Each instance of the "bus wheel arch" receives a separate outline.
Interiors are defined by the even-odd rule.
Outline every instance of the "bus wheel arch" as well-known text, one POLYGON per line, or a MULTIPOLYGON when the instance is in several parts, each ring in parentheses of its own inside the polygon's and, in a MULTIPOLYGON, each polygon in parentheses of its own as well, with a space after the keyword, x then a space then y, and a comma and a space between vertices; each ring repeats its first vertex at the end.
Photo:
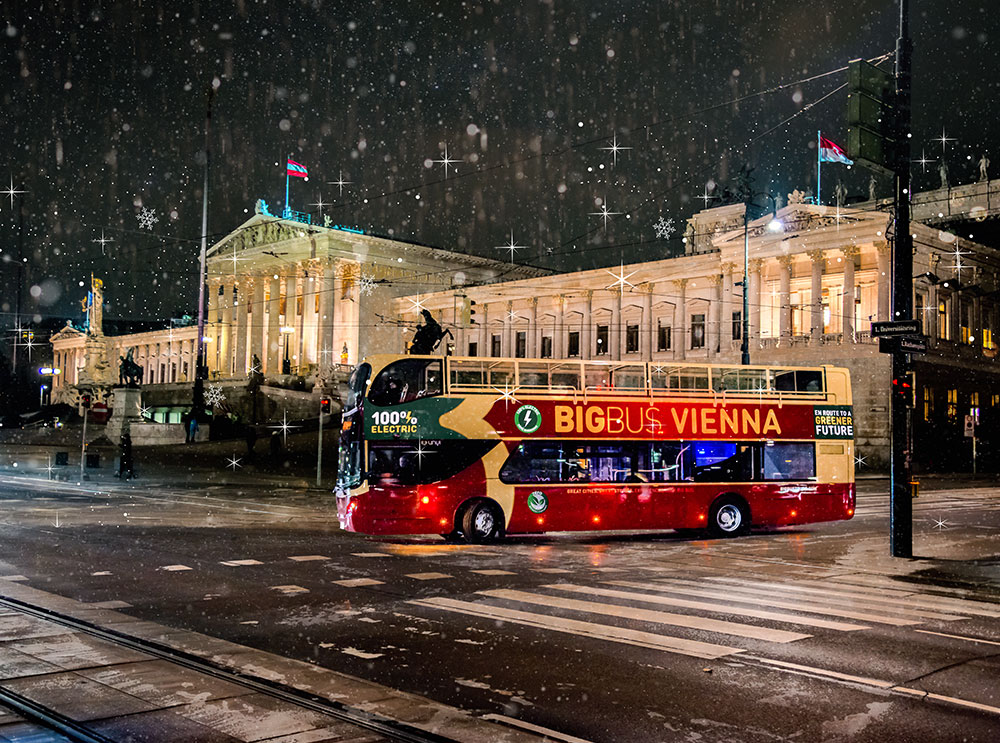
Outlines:
POLYGON ((751 513, 749 505, 743 497, 735 493, 722 493, 713 501, 709 509, 708 524, 708 530, 714 537, 733 537, 748 533, 751 522, 751 513))
POLYGON ((491 542, 504 538, 505 533, 505 526, 503 512, 499 504, 491 499, 483 497, 475 497, 464 502, 457 511, 455 521, 468 543, 479 544, 491 542))

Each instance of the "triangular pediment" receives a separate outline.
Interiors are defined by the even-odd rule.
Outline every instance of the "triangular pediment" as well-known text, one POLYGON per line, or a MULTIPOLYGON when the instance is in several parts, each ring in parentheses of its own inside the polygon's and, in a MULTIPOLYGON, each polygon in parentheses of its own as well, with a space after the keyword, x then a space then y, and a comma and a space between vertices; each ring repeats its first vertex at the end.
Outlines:
POLYGON ((68 322, 66 326, 61 329, 50 337, 50 342, 54 341, 86 337, 86 333, 83 332, 74 327, 68 322))
MULTIPOLYGON (((872 214, 863 210, 811 205, 813 204, 790 204, 778 210, 776 215, 783 227, 781 234, 787 235, 832 227, 852 226, 872 219, 872 214)), ((712 241, 715 246, 721 248, 741 242, 745 239, 741 216, 737 225, 727 223, 725 231, 720 231, 712 241)), ((750 222, 748 226, 749 237, 756 238, 768 234, 768 226, 772 219, 772 214, 768 213, 763 216, 750 222)))

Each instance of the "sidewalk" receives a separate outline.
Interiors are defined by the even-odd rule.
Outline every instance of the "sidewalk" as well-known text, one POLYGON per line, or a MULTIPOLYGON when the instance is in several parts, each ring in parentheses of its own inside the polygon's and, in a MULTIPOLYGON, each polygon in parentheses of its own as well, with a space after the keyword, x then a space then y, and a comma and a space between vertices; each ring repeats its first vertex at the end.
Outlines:
MULTIPOLYGON (((316 666, 192 632, 169 628, 113 611, 116 602, 85 604, 7 580, 0 580, 0 596, 62 614, 133 638, 139 645, 70 628, 7 604, 0 606, 0 688, 47 709, 75 725, 115 741, 184 741, 188 743, 226 743, 242 741, 374 743, 394 739, 323 711, 328 701, 359 717, 375 716, 430 735, 427 740, 467 741, 471 743, 541 743, 544 737, 476 717, 459 709, 316 666), (298 704, 280 688, 304 691, 320 700, 319 705, 298 704), (184 655, 204 660, 209 666, 185 662, 184 655), (221 674, 206 672, 213 667, 221 669, 221 674)), ((24 738, 36 726, 4 712, 0 701, 0 741, 18 732, 14 740, 65 740, 45 732, 46 737, 24 738)))

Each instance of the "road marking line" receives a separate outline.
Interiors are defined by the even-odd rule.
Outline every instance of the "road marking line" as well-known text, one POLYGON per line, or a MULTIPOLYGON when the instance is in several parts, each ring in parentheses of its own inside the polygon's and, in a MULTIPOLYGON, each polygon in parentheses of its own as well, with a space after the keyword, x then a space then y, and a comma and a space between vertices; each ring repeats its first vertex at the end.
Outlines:
POLYGON ((1000 646, 1000 642, 977 638, 950 634, 932 631, 918 629, 914 631, 926 634, 938 636, 977 643, 1000 646))
POLYGON ((346 587, 359 587, 377 585, 381 585, 385 582, 368 578, 355 578, 353 579, 348 579, 333 581, 334 584, 346 587))
POLYGON ((795 611, 898 626, 909 626, 920 624, 920 620, 901 619, 859 612, 842 610, 803 600, 795 601, 787 601, 762 595, 744 596, 728 591, 707 590, 688 585, 688 582, 678 580, 669 584, 661 580, 655 585, 631 582, 623 582, 615 584, 633 588, 658 590, 669 593, 673 592, 709 598, 726 602, 755 604, 788 609, 795 611))
POLYGON ((520 728, 525 730, 543 735, 546 740, 558 741, 561 743, 592 743, 590 741, 544 727, 533 724, 519 719, 493 713, 489 713, 480 718, 487 721, 493 721, 513 727, 520 728))
POLYGON ((570 634, 681 654, 709 660, 744 652, 742 649, 608 625, 545 615, 483 604, 479 604, 440 597, 412 600, 412 604, 485 618, 570 634))
POLYGON ((171 572, 182 571, 187 571, 192 570, 192 568, 184 565, 178 564, 172 565, 162 566, 159 570, 171 572))
POLYGON ((282 585, 280 586, 270 586, 271 590, 278 591, 286 595, 292 595, 311 592, 307 589, 296 585, 282 585))
POLYGON ((228 566, 241 566, 262 565, 263 563, 259 561, 252 559, 241 559, 237 560, 225 561, 220 561, 220 564, 228 566))
POLYGON ((841 680, 853 682, 884 689, 891 689, 894 685, 893 683, 881 680, 847 674, 825 669, 802 665, 794 663, 766 658, 754 657, 754 659, 766 664, 841 680))
POLYGON ((19 582, 28 581, 28 577, 21 575, 10 575, 8 576, 0 576, 0 580, 3 580, 13 582, 19 582))
POLYGON ((330 560, 331 558, 321 555, 301 555, 299 556, 289 556, 289 560, 300 562, 311 561, 321 561, 330 560))
POLYGON ((572 599, 507 589, 493 589, 476 592, 481 595, 549 607, 668 625, 778 643, 787 643, 812 637, 807 634, 766 628, 734 622, 617 605, 572 599))
MULTIPOLYGON (((695 601, 669 597, 657 594, 640 593, 565 584, 544 585, 543 588, 593 594, 642 602, 705 610, 720 613, 754 617, 775 621, 798 624, 841 631, 849 631, 869 629, 867 626, 809 617, 800 615, 756 609, 729 606, 705 601, 695 601)), ((610 585, 618 585, 612 581, 610 585)))
POLYGON ((450 578, 452 577, 451 575, 437 572, 422 572, 424 573, 406 574, 405 577, 423 581, 428 580, 434 580, 450 578))
POLYGON ((112 575, 112 571, 99 571, 91 573, 91 576, 108 576, 112 575))
POLYGON ((361 553, 352 553, 353 556, 365 558, 384 558, 391 557, 391 555, 387 553, 381 552, 363 552, 361 553))
POLYGON ((537 572, 551 574, 565 574, 573 572, 567 569, 557 568, 533 568, 532 571, 537 572))
POLYGON ((880 606, 868 606, 872 604, 882 604, 887 605, 884 610, 902 614, 906 614, 944 621, 955 621, 968 619, 967 617, 937 612, 920 606, 920 599, 900 598, 884 598, 842 590, 817 587, 796 583, 778 583, 721 578, 707 575, 706 580, 727 585, 742 586, 733 590, 752 591, 762 589, 770 592, 787 593, 809 593, 808 600, 841 604, 854 605, 858 602, 862 603, 861 608, 884 609, 880 606))
POLYGON ((490 576, 512 575, 516 575, 516 573, 510 571, 495 569, 485 569, 483 570, 471 570, 472 573, 490 576))

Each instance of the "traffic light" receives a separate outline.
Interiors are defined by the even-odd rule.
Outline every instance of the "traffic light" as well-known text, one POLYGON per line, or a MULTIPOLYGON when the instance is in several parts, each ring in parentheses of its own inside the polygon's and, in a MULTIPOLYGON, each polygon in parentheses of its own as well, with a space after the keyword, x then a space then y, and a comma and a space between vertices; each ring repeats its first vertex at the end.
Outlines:
POLYGON ((330 397, 323 396, 320 401, 320 408, 321 414, 330 414, 332 410, 332 401, 330 397))
POLYGON ((476 314, 473 308, 476 304, 476 302, 467 296, 462 296, 462 309, 461 320, 463 325, 467 326, 476 323, 472 316, 476 314))
POLYGON ((81 405, 83 409, 90 409, 91 405, 91 395, 81 395, 81 405))
POLYGON ((903 375, 892 380, 892 393, 897 402, 901 403, 907 408, 915 408, 916 396, 915 372, 909 371, 903 375))
POLYGON ((847 148, 848 156, 858 164, 884 175, 891 175, 895 173, 897 157, 895 143, 896 133, 895 80, 892 74, 858 58, 848 63, 848 125, 847 148))

